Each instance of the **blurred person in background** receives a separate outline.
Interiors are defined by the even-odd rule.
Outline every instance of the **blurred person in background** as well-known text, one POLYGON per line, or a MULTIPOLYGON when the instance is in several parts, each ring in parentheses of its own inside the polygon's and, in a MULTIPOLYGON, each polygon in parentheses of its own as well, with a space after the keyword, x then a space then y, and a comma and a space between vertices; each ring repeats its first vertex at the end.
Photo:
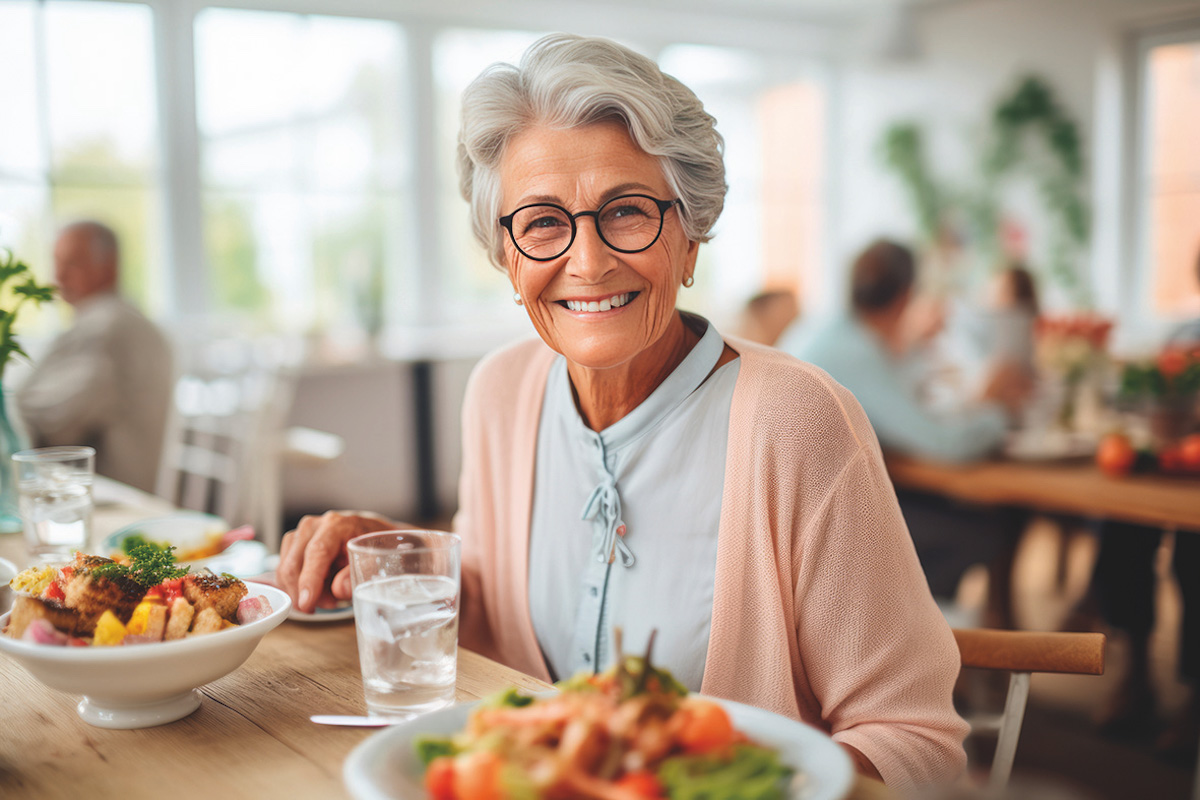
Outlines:
POLYGON ((62 228, 54 246, 55 279, 61 299, 73 307, 75 314, 72 326, 57 338, 16 392, 17 407, 33 446, 88 445, 96 449, 96 473, 153 492, 173 385, 171 350, 162 332, 118 292, 120 253, 118 240, 111 228, 94 221, 80 221, 62 228))
POLYGON ((781 336, 798 317, 800 310, 796 294, 790 290, 767 290, 754 295, 745 303, 732 334, 766 346, 775 346, 781 336))
MULTIPOLYGON (((952 414, 935 412, 922 402, 909 360, 920 345, 940 330, 941 319, 936 306, 914 300, 916 265, 911 249, 889 240, 873 242, 857 257, 851 270, 850 310, 788 342, 788 351, 822 368, 853 393, 863 407, 885 450, 931 460, 961 462, 982 458, 998 448, 1005 439, 1011 420, 1021 409, 1030 389, 1029 375, 1012 362, 1000 362, 991 369, 974 404, 952 414)), ((1004 513, 989 513, 958 504, 938 496, 899 490, 898 499, 934 596, 947 603, 954 597, 963 574, 973 564, 1001 563, 992 576, 1006 573, 1004 556, 1011 554, 1020 528, 1004 513)), ((1008 626, 1007 574, 1004 580, 991 580, 990 625, 1008 626)))

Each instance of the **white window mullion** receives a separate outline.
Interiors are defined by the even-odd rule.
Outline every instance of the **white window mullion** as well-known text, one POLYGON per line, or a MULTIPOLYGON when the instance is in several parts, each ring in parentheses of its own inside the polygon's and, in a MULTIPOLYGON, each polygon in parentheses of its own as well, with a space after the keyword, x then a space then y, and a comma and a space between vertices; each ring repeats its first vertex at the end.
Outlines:
POLYGON ((432 67, 434 27, 423 24, 412 24, 408 27, 409 37, 407 49, 410 112, 408 120, 414 168, 410 185, 413 201, 410 206, 413 217, 407 229, 417 232, 416 265, 410 272, 413 280, 411 298, 419 302, 406 302, 405 316, 413 325, 422 327, 435 325, 443 321, 445 305, 437 269, 442 263, 441 248, 437 236, 431 233, 441 230, 439 217, 437 156, 432 121, 436 118, 435 81, 432 67))
POLYGON ((162 266, 167 273, 166 288, 168 317, 183 325, 201 320, 210 309, 210 283, 208 278, 202 230, 202 208, 195 84, 194 31, 195 8, 191 4, 168 0, 156 0, 153 5, 155 25, 155 58, 157 66, 157 96, 160 113, 160 138, 164 252, 169 263, 162 266))

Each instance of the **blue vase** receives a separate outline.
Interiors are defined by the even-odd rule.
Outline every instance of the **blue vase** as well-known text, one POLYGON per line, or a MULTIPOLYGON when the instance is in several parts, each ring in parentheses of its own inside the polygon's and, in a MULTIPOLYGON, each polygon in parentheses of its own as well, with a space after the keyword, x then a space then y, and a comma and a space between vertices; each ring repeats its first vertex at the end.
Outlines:
POLYGON ((11 458, 13 454, 26 447, 22 438, 11 422, 8 406, 9 396, 0 383, 0 533, 13 533, 23 530, 23 524, 19 509, 17 481, 11 458))

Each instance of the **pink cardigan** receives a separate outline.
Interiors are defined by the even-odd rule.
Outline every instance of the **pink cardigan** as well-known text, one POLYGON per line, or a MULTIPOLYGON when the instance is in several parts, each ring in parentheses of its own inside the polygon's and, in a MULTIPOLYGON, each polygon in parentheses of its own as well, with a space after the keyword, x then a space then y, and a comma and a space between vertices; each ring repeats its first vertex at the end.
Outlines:
MULTIPOLYGON (((728 342, 742 357, 732 402, 720 523, 712 622, 701 692, 758 706, 818 727, 868 756, 889 786, 902 790, 955 779, 964 770, 966 725, 952 708, 951 693, 960 665, 955 639, 932 599, 884 467, 877 440, 857 401, 823 371, 779 352, 739 340, 728 342)), ((538 422, 549 368, 556 354, 537 339, 500 350, 479 363, 468 385, 463 414, 464 459, 455 529, 463 538, 463 643, 525 673, 550 679, 536 639, 528 602, 530 525, 538 422)))

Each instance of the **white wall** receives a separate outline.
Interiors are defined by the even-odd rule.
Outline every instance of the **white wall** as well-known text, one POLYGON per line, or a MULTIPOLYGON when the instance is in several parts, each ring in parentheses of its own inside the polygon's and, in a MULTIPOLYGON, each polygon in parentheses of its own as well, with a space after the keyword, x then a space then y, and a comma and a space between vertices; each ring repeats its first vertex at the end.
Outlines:
POLYGON ((846 264, 867 241, 882 234, 910 238, 916 233, 916 221, 897 178, 885 168, 877 151, 882 132, 897 119, 921 121, 927 136, 927 153, 937 174, 953 178, 972 168, 969 136, 984 122, 998 98, 1023 74, 1036 73, 1049 80, 1064 105, 1081 126, 1085 157, 1092 168, 1093 246, 1088 266, 1101 307, 1114 308, 1120 296, 1118 274, 1127 259, 1119 230, 1128 211, 1120 202, 1129 189, 1119 183, 1123 144, 1112 141, 1123 132, 1124 98, 1116 96, 1122 90, 1124 50, 1140 28, 1200 13, 1200 2, 1171 3, 1125 0, 981 0, 940 5, 915 13, 915 33, 920 55, 910 62, 888 62, 862 51, 840 61, 832 108, 830 191, 830 268, 834 277, 820 301, 826 309, 842 302, 846 264))

